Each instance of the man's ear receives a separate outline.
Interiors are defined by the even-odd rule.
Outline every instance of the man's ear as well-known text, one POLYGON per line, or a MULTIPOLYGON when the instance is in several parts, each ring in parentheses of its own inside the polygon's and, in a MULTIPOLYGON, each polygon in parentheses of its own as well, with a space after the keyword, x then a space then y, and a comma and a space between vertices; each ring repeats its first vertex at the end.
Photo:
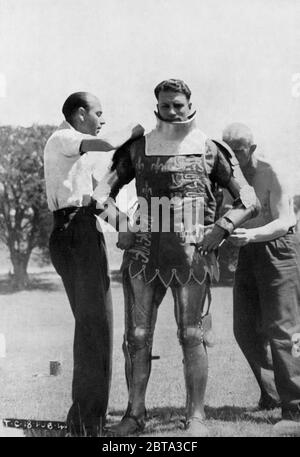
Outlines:
POLYGON ((79 120, 82 122, 86 121, 85 120, 86 115, 86 111, 83 107, 79 107, 77 112, 79 120))
POLYGON ((254 145, 251 145, 250 150, 250 154, 253 154, 256 149, 257 145, 256 144, 252 144, 254 145))

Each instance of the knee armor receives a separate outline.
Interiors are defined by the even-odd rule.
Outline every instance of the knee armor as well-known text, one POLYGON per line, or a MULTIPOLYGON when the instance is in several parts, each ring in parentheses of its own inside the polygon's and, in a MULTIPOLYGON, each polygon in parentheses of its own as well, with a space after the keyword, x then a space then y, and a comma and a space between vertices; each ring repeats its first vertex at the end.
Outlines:
POLYGON ((181 345, 185 347, 193 347, 203 343, 207 346, 210 347, 214 346, 215 342, 215 338, 212 329, 212 325, 211 314, 206 314, 201 320, 198 325, 192 326, 188 326, 179 330, 178 331, 178 337, 181 345))
POLYGON ((125 337, 126 343, 127 341, 129 351, 131 352, 135 352, 146 347, 151 348, 152 344, 153 336, 151 331, 142 327, 136 327, 132 329, 128 329, 127 334, 125 337))
POLYGON ((193 326, 188 326, 184 328, 178 330, 178 336, 180 344, 184 347, 192 347, 197 346, 203 343, 204 339, 204 334, 202 324, 200 323, 199 325, 193 326))

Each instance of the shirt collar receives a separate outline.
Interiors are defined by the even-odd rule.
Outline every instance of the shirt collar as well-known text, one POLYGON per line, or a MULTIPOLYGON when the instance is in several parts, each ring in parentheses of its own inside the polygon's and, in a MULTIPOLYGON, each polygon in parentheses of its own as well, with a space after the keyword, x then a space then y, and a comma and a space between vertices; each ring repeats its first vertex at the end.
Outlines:
POLYGON ((59 124, 58 130, 68 129, 75 130, 75 129, 70 123, 65 120, 64 119, 60 125, 59 124))

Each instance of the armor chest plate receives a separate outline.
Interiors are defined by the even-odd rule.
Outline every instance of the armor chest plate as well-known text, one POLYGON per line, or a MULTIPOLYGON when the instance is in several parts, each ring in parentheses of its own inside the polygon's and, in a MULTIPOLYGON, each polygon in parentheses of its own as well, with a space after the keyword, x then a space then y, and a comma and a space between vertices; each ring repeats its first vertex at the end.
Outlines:
POLYGON ((143 153, 139 153, 135 166, 136 172, 136 182, 137 194, 147 199, 153 197, 181 197, 179 198, 205 196, 207 187, 209 180, 206 171, 203 155, 195 155, 170 157, 164 156, 147 156, 143 153))

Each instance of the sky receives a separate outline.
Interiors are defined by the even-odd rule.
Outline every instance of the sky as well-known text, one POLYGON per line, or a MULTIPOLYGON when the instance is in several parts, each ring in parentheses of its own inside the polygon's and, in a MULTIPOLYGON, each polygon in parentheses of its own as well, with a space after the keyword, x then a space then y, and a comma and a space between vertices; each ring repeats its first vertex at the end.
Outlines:
POLYGON ((130 122, 141 122, 148 130, 154 123, 155 97, 152 89, 162 80, 172 77, 184 79, 191 88, 193 106, 197 111, 199 127, 209 136, 219 139, 225 126, 233 121, 244 122, 252 128, 259 150, 281 161, 288 174, 300 165, 300 96, 293 96, 293 78, 300 73, 300 0, 165 0, 0 0, 0 124, 27 125, 34 123, 59 124, 62 119, 61 106, 70 93, 80 90, 91 91, 100 97, 107 124, 105 128, 114 130, 130 122))

